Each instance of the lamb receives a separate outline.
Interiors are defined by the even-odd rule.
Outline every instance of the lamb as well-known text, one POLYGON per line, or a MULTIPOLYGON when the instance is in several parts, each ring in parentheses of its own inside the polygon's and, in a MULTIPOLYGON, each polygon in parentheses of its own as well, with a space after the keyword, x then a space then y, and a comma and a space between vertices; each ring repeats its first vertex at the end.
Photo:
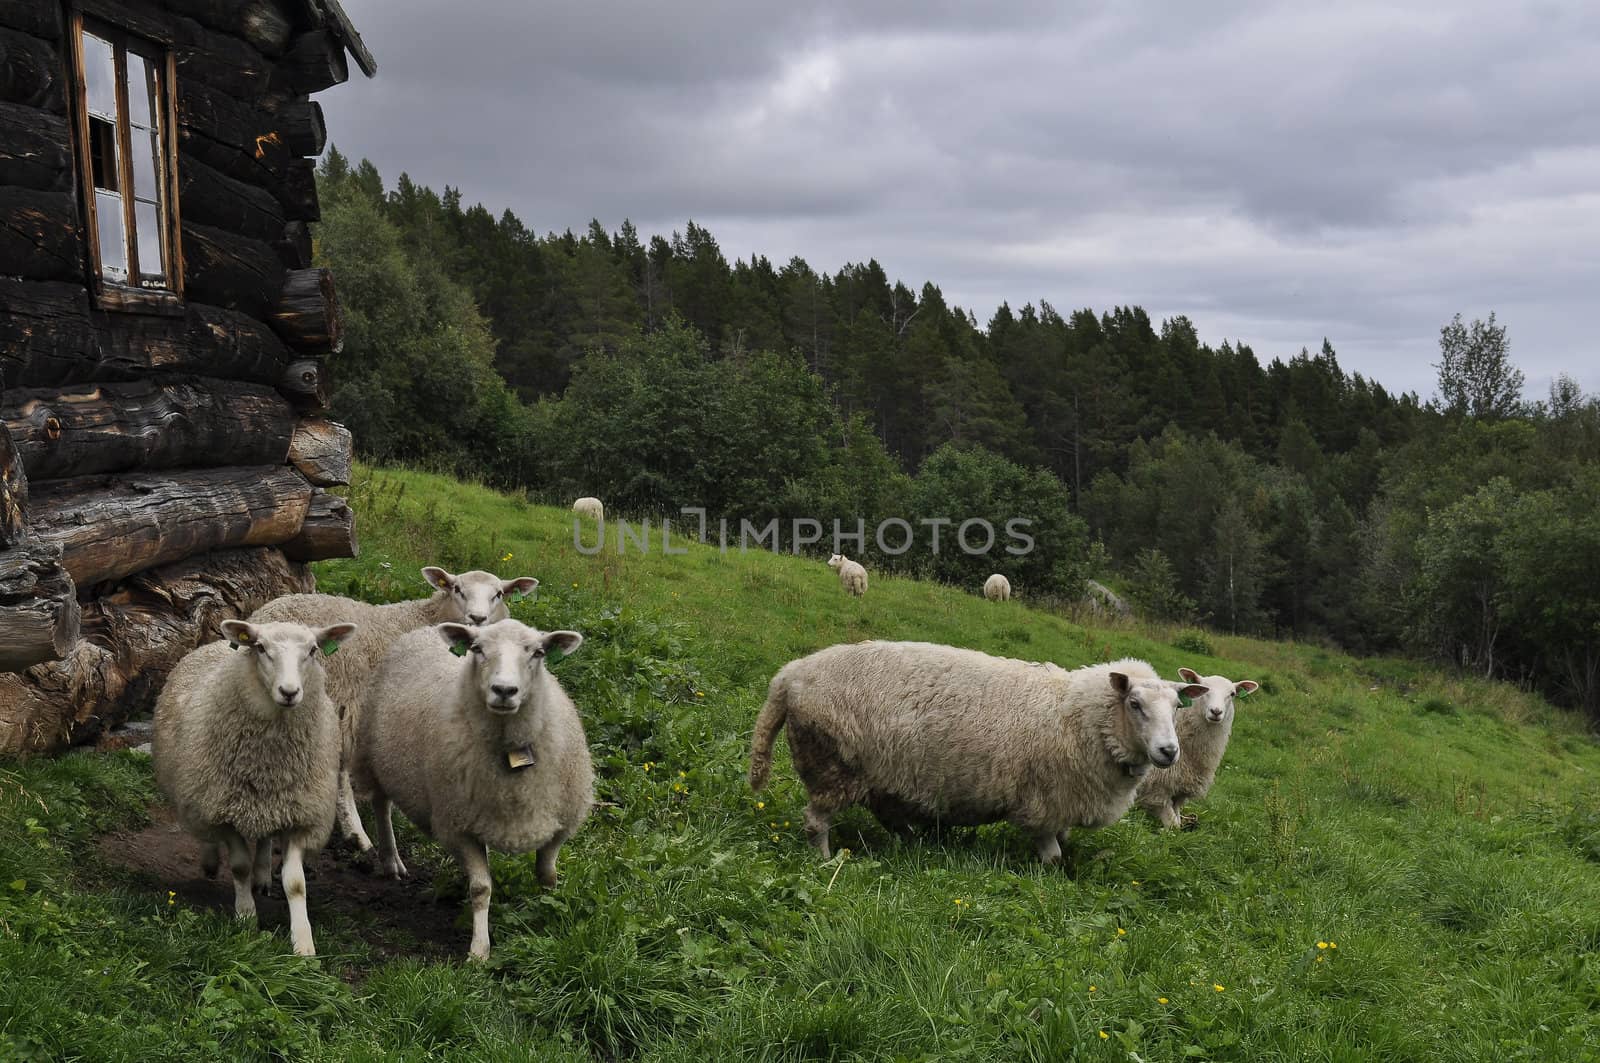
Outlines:
POLYGON ((298 955, 316 954, 307 912, 303 856, 325 844, 333 826, 339 758, 338 719, 326 692, 322 655, 334 653, 357 629, 347 622, 317 629, 291 623, 257 624, 232 619, 220 625, 227 639, 202 646, 185 656, 170 674, 157 700, 152 752, 157 780, 182 826, 202 842, 202 866, 208 877, 216 872, 219 848, 226 846, 234 884, 236 917, 253 920, 256 912, 252 886, 268 887, 273 841, 285 847, 280 877, 289 906, 291 942, 298 955))
POLYGON ((575 500, 571 511, 579 517, 589 518, 599 522, 604 521, 604 508, 602 502, 598 498, 587 496, 575 500))
POLYGON ((994 573, 985 582, 983 589, 984 596, 991 601, 1008 601, 1011 594, 1011 586, 1008 579, 1002 574, 994 573))
POLYGON ((593 802, 593 770, 586 737, 576 709, 547 665, 578 648, 584 639, 575 631, 540 632, 511 619, 481 627, 450 623, 412 632, 395 642, 384 661, 364 711, 355 774, 358 787, 372 795, 377 824, 379 858, 384 871, 397 878, 408 874, 396 848, 392 820, 394 806, 456 856, 468 878, 473 920, 470 957, 485 961, 489 954, 488 913, 491 885, 487 848, 516 853, 537 850, 536 877, 545 887, 555 887, 558 849, 585 821, 593 802))
POLYGON ((1171 766, 1180 757, 1174 717, 1180 691, 1197 696, 1206 689, 1163 682, 1146 662, 1129 659, 1067 671, 1052 664, 997 658, 976 651, 926 643, 872 641, 831 647, 787 664, 774 678, 754 729, 749 780, 756 791, 766 786, 776 732, 787 725, 791 756, 810 797, 804 815, 806 834, 824 859, 830 858, 829 833, 832 817, 851 804, 864 802, 883 819, 908 816, 955 826, 1007 820, 1030 833, 1043 863, 1056 863, 1071 826, 1109 826, 1131 807, 1139 777, 1152 765, 1171 766))
POLYGON ((1140 781, 1136 802, 1169 830, 1183 825, 1182 808, 1187 801, 1202 798, 1209 792, 1229 740, 1234 714, 1234 700, 1258 689, 1256 681, 1247 680, 1236 683, 1218 675, 1202 677, 1188 668, 1179 671, 1185 682, 1203 685, 1207 691, 1203 700, 1178 712, 1176 727, 1184 754, 1180 764, 1151 771, 1140 781))
POLYGON ((849 559, 844 554, 833 554, 827 564, 838 571, 841 585, 845 591, 853 596, 859 597, 863 595, 867 587, 867 573, 863 565, 849 559))
POLYGON ((339 711, 342 750, 338 794, 338 823, 341 835, 353 840, 362 853, 373 848, 356 808, 349 773, 354 756, 353 746, 360 732, 359 716, 372 672, 396 639, 409 631, 447 621, 487 624, 509 617, 507 602, 536 591, 539 581, 530 575, 504 581, 490 572, 475 570, 455 575, 437 567, 425 567, 420 572, 436 592, 428 598, 378 605, 326 594, 298 594, 278 597, 253 613, 252 622, 288 621, 314 625, 349 619, 361 628, 345 651, 328 662, 327 692, 339 711))

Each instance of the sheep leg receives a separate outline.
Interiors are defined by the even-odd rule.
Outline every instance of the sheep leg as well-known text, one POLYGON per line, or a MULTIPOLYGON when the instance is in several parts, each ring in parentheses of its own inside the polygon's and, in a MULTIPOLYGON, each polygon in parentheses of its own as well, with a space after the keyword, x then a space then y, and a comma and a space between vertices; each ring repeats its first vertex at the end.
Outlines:
POLYGON ((365 853, 373 848, 373 843, 365 831, 361 821, 354 796, 350 773, 347 769, 341 768, 338 777, 338 788, 337 811, 340 830, 343 836, 354 841, 359 851, 365 853))
POLYGON ((1058 844, 1063 850, 1068 845, 1071 827, 1059 830, 1056 834, 1058 844))
POLYGON ((480 842, 468 840, 462 842, 458 851, 458 858, 468 878, 470 900, 473 919, 473 931, 469 954, 474 961, 486 961, 490 955, 489 924, 489 908, 491 892, 491 880, 486 848, 480 842))
POLYGON ((832 854, 829 839, 832 812, 819 806, 813 799, 804 810, 804 827, 809 843, 815 848, 824 861, 831 859, 832 854))
POLYGON ((200 866, 203 877, 207 879, 214 878, 221 864, 221 854, 222 846, 218 843, 209 841, 201 843, 200 852, 200 866))
POLYGON ((385 793, 379 790, 373 793, 373 804, 379 838, 377 847, 380 865, 384 872, 395 879, 401 879, 409 874, 398 853, 392 820, 393 805, 385 793))
POLYGON ((1060 862, 1062 854, 1061 846, 1058 837, 1058 832, 1047 829, 1038 829, 1033 832, 1035 845, 1041 862, 1046 865, 1054 865, 1060 862))
POLYGON ((254 860, 254 846, 235 832, 227 838, 230 871, 233 878, 235 893, 235 914, 238 919, 254 920, 257 915, 253 890, 254 860))
POLYGON ((286 844, 281 867, 281 879, 289 910, 291 941, 296 955, 315 956, 315 949, 307 911, 306 884, 303 866, 303 851, 300 843, 291 841, 286 844))
POLYGON ((559 835, 537 851, 536 870, 537 879, 543 887, 552 889, 556 887, 558 879, 556 865, 558 853, 564 841, 564 836, 559 835))
POLYGON ((273 848, 273 841, 269 836, 256 841, 253 876, 255 888, 259 889, 266 896, 271 896, 271 875, 273 848))
POLYGON ((1165 829, 1179 829, 1181 825, 1180 806, 1174 802, 1163 802, 1155 809, 1157 817, 1165 829))

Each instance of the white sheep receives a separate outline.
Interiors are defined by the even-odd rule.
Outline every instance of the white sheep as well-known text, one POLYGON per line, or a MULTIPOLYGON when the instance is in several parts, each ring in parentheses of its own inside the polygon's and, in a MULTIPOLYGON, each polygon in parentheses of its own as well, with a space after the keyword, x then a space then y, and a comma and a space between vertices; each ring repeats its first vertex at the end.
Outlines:
POLYGON ((1188 801, 1203 798, 1211 787, 1228 743, 1234 716, 1234 700, 1258 689, 1256 681, 1246 680, 1236 683, 1222 676, 1201 677, 1191 669, 1183 668, 1179 673, 1187 683, 1203 685, 1207 691, 1204 697, 1177 713, 1176 727, 1183 753, 1181 761, 1172 767, 1152 770, 1140 781, 1136 802, 1169 830, 1182 826, 1182 807, 1188 801))
MULTIPOLYGON (((758 791, 768 780, 774 736, 786 724, 792 759, 809 796, 804 825, 811 843, 828 859, 831 818, 849 805, 863 801, 889 826, 907 818, 960 826, 1007 820, 1029 832, 1044 863, 1056 863, 1071 826, 1106 826, 1119 820, 1132 804, 1138 779, 1152 764, 1167 766, 1179 759, 1179 741, 1173 725, 1180 689, 1160 679, 1146 662, 1129 659, 1067 671, 1052 664, 997 658, 976 651, 926 643, 872 641, 831 647, 787 664, 772 680, 752 738, 750 783, 758 791)), ((1205 687, 1181 688, 1197 697, 1205 687)))
POLYGON ((604 508, 600 499, 589 496, 585 496, 576 500, 572 507, 572 512, 579 517, 591 519, 601 523, 604 519, 604 508))
POLYGON ((829 567, 838 570, 841 585, 845 591, 853 596, 861 597, 867 589, 867 573, 863 565, 849 559, 844 554, 833 554, 828 561, 829 567))
POLYGON ((380 605, 324 594, 297 594, 280 597, 259 608, 250 619, 254 622, 283 621, 317 625, 343 620, 359 624, 359 631, 340 654, 328 661, 328 694, 339 710, 342 749, 338 797, 338 825, 343 836, 354 841, 363 853, 373 846, 363 827, 352 792, 349 772, 360 727, 359 716, 373 671, 398 638, 408 632, 447 621, 485 624, 508 618, 508 602, 536 591, 539 581, 530 575, 506 580, 479 569, 455 575, 435 566, 421 569, 423 578, 436 590, 430 597, 380 605))
POLYGON ((991 601, 1008 601, 1011 594, 1011 586, 1008 579, 1002 574, 994 573, 986 580, 983 587, 984 596, 991 601))
POLYGON ((265 889, 270 880, 272 843, 284 845, 281 878, 289 908, 291 942, 298 955, 316 954, 307 912, 303 855, 324 845, 333 826, 339 755, 336 708, 326 696, 322 658, 348 640, 355 628, 346 622, 315 630, 297 623, 256 624, 231 619, 220 625, 227 639, 202 646, 185 656, 171 672, 157 700, 152 753, 157 780, 182 826, 202 842, 202 865, 208 877, 216 872, 219 847, 226 847, 234 884, 236 917, 255 918, 254 885, 265 889))
POLYGON ((536 877, 545 887, 555 887, 558 849, 585 821, 593 802, 593 770, 586 738, 577 710, 548 668, 550 652, 572 653, 583 639, 574 631, 540 632, 511 619, 483 627, 449 623, 411 633, 397 641, 381 666, 365 710, 355 775, 357 785, 374 799, 380 864, 389 875, 402 878, 407 872, 396 849, 392 821, 393 805, 457 857, 467 877, 474 920, 470 956, 481 961, 489 956, 488 911, 491 887, 487 848, 516 853, 537 850, 536 877))

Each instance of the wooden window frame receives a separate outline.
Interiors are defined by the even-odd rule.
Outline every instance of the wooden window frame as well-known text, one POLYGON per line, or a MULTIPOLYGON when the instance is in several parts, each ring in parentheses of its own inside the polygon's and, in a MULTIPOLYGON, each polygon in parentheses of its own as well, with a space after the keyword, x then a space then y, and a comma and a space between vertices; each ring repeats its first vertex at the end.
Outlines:
POLYGON ((91 2, 95 12, 86 15, 83 4, 74 2, 68 8, 68 82, 72 97, 72 126, 89 287, 97 306, 103 309, 172 314, 183 313, 183 261, 178 199, 176 77, 176 58, 169 38, 147 26, 120 26, 105 5, 91 2), (119 51, 115 69, 115 88, 118 111, 116 141, 128 275, 127 284, 106 278, 102 273, 84 64, 83 34, 87 32, 110 43, 119 51), (146 287, 140 281, 137 248, 131 124, 129 116, 125 54, 132 51, 157 70, 160 82, 154 108, 161 165, 157 178, 159 200, 157 204, 165 252, 164 287, 146 287))

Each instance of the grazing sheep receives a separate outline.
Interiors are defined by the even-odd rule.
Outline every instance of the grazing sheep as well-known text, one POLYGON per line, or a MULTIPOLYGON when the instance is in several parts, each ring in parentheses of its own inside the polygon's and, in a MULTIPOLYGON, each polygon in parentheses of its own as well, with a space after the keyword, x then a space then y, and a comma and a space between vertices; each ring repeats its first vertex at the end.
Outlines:
POLYGON ((867 572, 863 566, 841 554, 833 554, 827 564, 838 571, 842 588, 849 594, 859 597, 863 595, 867 587, 867 572))
POLYGON ((984 596, 991 601, 1008 601, 1011 594, 1011 586, 1008 579, 1002 574, 994 573, 985 582, 983 589, 984 596))
POLYGON ((604 520, 604 508, 602 502, 598 498, 586 496, 576 500, 572 507, 572 512, 580 517, 586 517, 599 522, 604 520))
POLYGON ((1258 689, 1256 681, 1247 680, 1236 683, 1221 676, 1201 677, 1191 669, 1180 669, 1181 677, 1190 684, 1201 684, 1207 689, 1204 698, 1178 712, 1176 726, 1183 752, 1181 762, 1171 767, 1152 770, 1140 781, 1136 801, 1166 828, 1173 829, 1183 825, 1182 808, 1187 801, 1203 798, 1211 787, 1229 740, 1234 714, 1234 700, 1258 689))
POLYGON ((409 631, 449 621, 488 624, 509 617, 507 602, 536 591, 539 581, 531 575, 503 581, 492 573, 475 570, 455 575, 437 567, 425 567, 421 575, 436 591, 431 597, 380 605, 324 594, 298 594, 279 597, 253 613, 251 622, 286 621, 315 625, 347 620, 359 624, 359 631, 342 653, 328 661, 327 692, 339 711, 342 750, 338 794, 338 823, 342 836, 353 840, 362 852, 373 848, 357 811, 348 773, 354 758, 353 746, 360 732, 359 716, 372 672, 398 638, 409 631))
POLYGON ((456 856, 468 878, 473 918, 470 956, 481 961, 489 956, 488 911, 491 887, 487 848, 516 853, 537 850, 536 876, 545 887, 555 886, 557 851, 586 819, 593 802, 593 772, 586 736, 575 707, 547 667, 547 652, 572 653, 583 640, 576 631, 539 632, 512 619, 481 627, 449 623, 411 633, 397 641, 382 664, 363 715, 356 770, 356 784, 373 797, 381 865, 388 874, 400 878, 407 873, 396 849, 392 821, 393 805, 456 856))
POLYGON ((234 883, 236 917, 255 918, 253 885, 265 888, 270 880, 272 842, 284 845, 281 878, 290 913, 290 935, 296 954, 315 955, 307 911, 303 855, 324 845, 333 825, 339 757, 338 723, 334 706, 326 695, 322 658, 348 640, 355 627, 345 622, 316 630, 293 623, 255 624, 231 619, 221 625, 228 642, 212 642, 191 652, 172 670, 157 700, 152 753, 157 780, 182 826, 202 842, 202 865, 208 877, 216 871, 219 847, 226 847, 234 883))
MULTIPOLYGON (((767 782, 775 733, 786 724, 792 758, 809 795, 804 824, 811 843, 828 859, 831 817, 849 805, 863 801, 886 818, 904 816, 961 826, 1008 820, 1031 834, 1043 862, 1055 863, 1071 826, 1109 826, 1131 807, 1139 777, 1154 763, 1168 766, 1178 760, 1179 744, 1173 723, 1180 689, 1159 679, 1147 663, 1130 659, 1068 671, 1051 664, 998 658, 974 651, 924 643, 870 641, 831 647, 787 664, 772 680, 752 738, 750 783, 758 791, 767 782)), ((1205 687, 1182 687, 1196 697, 1205 687)))

